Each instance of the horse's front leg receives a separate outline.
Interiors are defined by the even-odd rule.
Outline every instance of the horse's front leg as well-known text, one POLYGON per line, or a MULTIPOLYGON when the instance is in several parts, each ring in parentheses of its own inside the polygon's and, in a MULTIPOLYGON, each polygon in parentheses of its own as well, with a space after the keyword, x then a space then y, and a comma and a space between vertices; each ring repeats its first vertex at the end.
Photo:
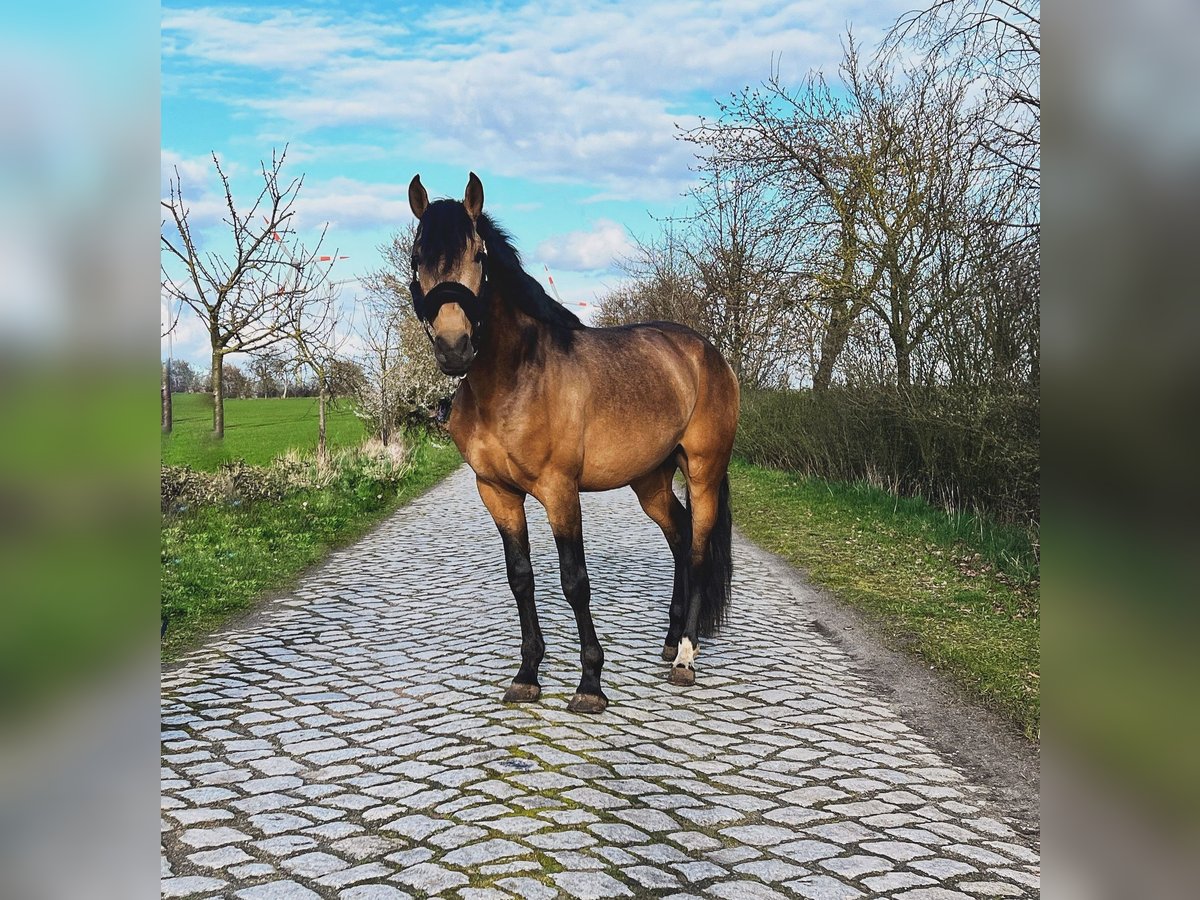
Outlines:
POLYGON ((522 628, 521 667, 503 698, 505 702, 537 701, 541 693, 538 678, 538 670, 544 654, 545 645, 538 620, 534 594, 534 583, 524 505, 525 495, 477 478, 478 492, 497 525, 503 542, 508 581, 517 603, 522 628))
POLYGON ((573 712, 600 713, 607 707, 608 701, 601 688, 601 677, 604 655, 595 631, 590 611, 590 583, 585 563, 579 495, 575 484, 550 493, 544 501, 558 550, 562 588, 575 616, 580 640, 582 676, 576 692, 567 707, 573 712))

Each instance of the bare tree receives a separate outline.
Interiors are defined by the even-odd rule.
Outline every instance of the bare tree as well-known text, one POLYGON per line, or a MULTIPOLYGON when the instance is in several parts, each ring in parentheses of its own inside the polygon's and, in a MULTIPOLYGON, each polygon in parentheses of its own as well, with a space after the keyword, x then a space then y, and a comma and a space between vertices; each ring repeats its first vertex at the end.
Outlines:
POLYGON ((285 182, 281 175, 287 148, 260 165, 263 185, 253 202, 239 212, 227 175, 215 153, 211 156, 223 189, 226 211, 223 221, 231 246, 224 250, 206 248, 202 235, 193 229, 178 170, 170 180, 169 196, 161 202, 168 215, 160 236, 165 255, 162 267, 162 288, 167 295, 187 304, 205 325, 211 350, 212 393, 214 398, 213 431, 218 438, 224 435, 224 386, 222 376, 224 358, 230 354, 262 351, 286 339, 289 313, 295 301, 315 292, 328 281, 329 266, 319 262, 324 231, 311 252, 292 253, 287 241, 303 176, 285 182))
MULTIPOLYGON (((252 380, 235 364, 226 362, 222 367, 220 375, 226 395, 232 398, 239 399, 250 398, 253 394, 252 380)), ((209 374, 209 389, 211 390, 213 374, 209 374)))
POLYGON ((255 395, 259 397, 286 397, 287 388, 296 366, 296 362, 286 351, 283 345, 276 345, 254 355, 249 365, 249 373, 255 384, 255 395))
POLYGON ((696 212, 688 217, 665 220, 662 235, 639 243, 633 256, 623 263, 633 282, 618 287, 603 300, 598 325, 614 325, 640 321, 663 320, 684 323, 710 339, 722 353, 744 386, 773 386, 790 381, 797 372, 796 361, 803 345, 799 318, 803 304, 800 276, 792 270, 797 232, 790 228, 780 200, 742 172, 713 166, 706 168, 702 182, 691 194, 696 212))
POLYGON ((335 377, 337 359, 349 336, 349 329, 339 329, 341 314, 338 288, 325 285, 322 290, 305 293, 296 297, 286 308, 283 328, 298 368, 303 368, 312 373, 317 389, 318 413, 317 459, 322 464, 328 461, 327 440, 327 407, 336 396, 337 383, 335 377))
MULTIPOLYGON (((923 62, 914 68, 900 70, 887 57, 863 64, 852 39, 847 39, 839 91, 832 91, 820 74, 811 75, 798 90, 790 91, 774 76, 758 89, 747 89, 722 107, 721 117, 686 134, 704 148, 710 165, 735 167, 790 199, 783 227, 799 233, 786 243, 812 309, 818 310, 824 324, 813 377, 814 389, 827 388, 850 339, 876 372, 881 361, 874 343, 881 335, 890 343, 889 378, 899 386, 949 378, 949 361, 936 355, 950 333, 932 336, 950 322, 969 323, 980 307, 1000 300, 987 266, 1001 259, 996 240, 1010 238, 1026 214, 1019 184, 998 172, 985 142, 992 126, 987 108, 972 95, 974 80, 967 73, 923 62), (880 328, 862 325, 863 316, 875 318, 880 328)), ((1002 317, 998 312, 989 316, 990 328, 1002 317)))
MULTIPOLYGON (((812 379, 815 390, 827 389, 853 326, 878 282, 879 272, 864 258, 861 225, 867 191, 875 175, 873 155, 862 146, 854 125, 857 115, 853 98, 832 91, 821 73, 813 73, 794 91, 783 84, 775 71, 759 88, 746 89, 719 106, 720 115, 683 134, 686 139, 701 146, 710 164, 737 169, 790 199, 789 227, 794 235, 792 269, 809 282, 809 306, 823 323, 812 379)), ((854 44, 850 41, 848 55, 854 57, 854 44)))
POLYGON ((743 385, 758 387, 785 384, 800 352, 797 312, 803 301, 801 276, 793 270, 800 233, 791 227, 792 199, 781 200, 746 172, 710 164, 702 185, 693 192, 697 208, 683 251, 696 275, 702 330, 724 354, 743 385))
POLYGON ((897 385, 904 390, 914 382, 913 359, 930 332, 973 286, 971 277, 979 204, 973 197, 980 184, 979 133, 977 120, 966 104, 967 83, 937 77, 928 67, 895 76, 888 67, 877 63, 864 71, 851 56, 845 71, 859 106, 862 140, 876 155, 875 178, 868 188, 863 225, 863 247, 880 277, 875 290, 868 297, 867 306, 885 326, 894 351, 897 385))
POLYGON ((669 321, 684 324, 702 333, 706 327, 700 309, 698 285, 695 272, 684 246, 686 238, 682 223, 673 219, 664 219, 660 233, 650 238, 637 240, 632 254, 618 263, 630 281, 612 290, 601 302, 596 324, 603 327, 650 321, 669 321))
MULTIPOLYGON (((361 365, 348 355, 336 356, 332 361, 329 378, 331 386, 332 395, 336 398, 356 398, 362 389, 365 376, 361 365)), ((350 334, 346 341, 349 343, 350 334)))
POLYGON ((948 74, 951 79, 965 78, 982 85, 986 114, 990 125, 983 145, 1010 171, 1028 194, 1036 194, 1040 185, 1040 0, 934 0, 929 6, 906 13, 892 26, 881 47, 882 56, 896 56, 910 47, 924 53, 926 63, 948 74))
POLYGON ((1038 339, 1040 321, 1040 0, 939 0, 902 16, 887 34, 879 52, 882 59, 897 58, 914 50, 923 54, 925 64, 947 82, 967 82, 979 100, 980 146, 988 159, 983 171, 988 184, 978 195, 993 202, 990 208, 979 208, 971 267, 974 303, 946 319, 936 335, 957 380, 992 378, 1036 384, 1039 378, 1038 339))
POLYGON ((978 229, 973 239, 972 253, 964 260, 964 278, 970 286, 931 329, 932 351, 945 368, 946 378, 951 383, 968 385, 997 384, 1036 387, 1040 380, 1040 279, 1038 246, 1027 239, 1015 240, 1007 230, 994 226, 978 229))
POLYGON ((172 316, 168 307, 166 311, 168 320, 162 323, 162 329, 160 337, 168 338, 171 350, 162 365, 160 392, 161 432, 168 435, 173 429, 173 393, 176 389, 176 379, 173 362, 173 335, 178 324, 179 310, 172 316))
POLYGON ((395 384, 400 337, 400 322, 389 302, 371 293, 362 302, 358 331, 362 345, 360 360, 363 376, 355 407, 360 417, 371 423, 376 434, 384 444, 390 443, 393 431, 396 426, 396 398, 398 390, 395 384))
POLYGON ((160 389, 160 409, 161 419, 160 423, 161 431, 165 434, 171 433, 173 426, 173 412, 172 383, 173 379, 171 361, 169 357, 163 361, 162 366, 160 389))
POLYGON ((185 393, 197 391, 200 377, 192 365, 187 360, 171 359, 171 390, 175 393, 185 393))

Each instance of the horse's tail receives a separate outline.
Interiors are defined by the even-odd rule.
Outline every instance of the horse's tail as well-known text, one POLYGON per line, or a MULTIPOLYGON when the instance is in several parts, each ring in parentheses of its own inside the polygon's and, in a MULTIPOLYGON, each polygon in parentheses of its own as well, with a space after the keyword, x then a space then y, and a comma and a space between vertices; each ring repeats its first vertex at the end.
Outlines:
POLYGON ((714 635, 726 619, 730 604, 732 567, 731 549, 732 525, 729 479, 727 474, 720 484, 716 519, 708 541, 702 570, 704 581, 700 590, 700 607, 698 629, 699 637, 710 637, 714 635))

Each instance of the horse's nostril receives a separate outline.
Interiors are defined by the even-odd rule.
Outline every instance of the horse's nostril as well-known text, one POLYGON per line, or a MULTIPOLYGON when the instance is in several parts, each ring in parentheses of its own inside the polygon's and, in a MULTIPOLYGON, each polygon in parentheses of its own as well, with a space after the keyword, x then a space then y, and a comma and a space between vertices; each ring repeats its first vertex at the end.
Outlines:
POLYGON ((454 352, 461 357, 465 356, 468 350, 469 343, 469 339, 468 335, 464 334, 459 337, 454 347, 454 352))

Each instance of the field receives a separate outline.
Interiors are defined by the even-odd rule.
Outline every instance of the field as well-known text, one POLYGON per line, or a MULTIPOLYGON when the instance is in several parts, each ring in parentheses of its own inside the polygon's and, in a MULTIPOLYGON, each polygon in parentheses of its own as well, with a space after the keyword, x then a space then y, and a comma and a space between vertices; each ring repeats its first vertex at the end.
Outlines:
MULTIPOLYGON (((312 397, 257 399, 227 399, 225 405, 225 437, 221 442, 212 438, 212 398, 210 394, 188 393, 173 395, 173 433, 161 438, 161 457, 164 464, 189 466, 196 469, 210 471, 217 469, 221 463, 240 458, 251 465, 266 466, 277 455, 290 448, 314 449, 317 441, 317 399, 312 397)), ((354 414, 348 403, 338 403, 327 410, 327 441, 330 449, 355 446, 364 440, 366 433, 363 422, 354 414)))
POLYGON ((917 499, 902 499, 868 486, 829 482, 735 460, 731 472, 734 518, 741 531, 762 547, 777 553, 843 601, 864 611, 889 643, 913 651, 934 667, 948 673, 967 693, 1007 716, 1032 740, 1040 735, 1040 616, 1038 556, 1028 531, 964 515, 953 515, 917 499))

